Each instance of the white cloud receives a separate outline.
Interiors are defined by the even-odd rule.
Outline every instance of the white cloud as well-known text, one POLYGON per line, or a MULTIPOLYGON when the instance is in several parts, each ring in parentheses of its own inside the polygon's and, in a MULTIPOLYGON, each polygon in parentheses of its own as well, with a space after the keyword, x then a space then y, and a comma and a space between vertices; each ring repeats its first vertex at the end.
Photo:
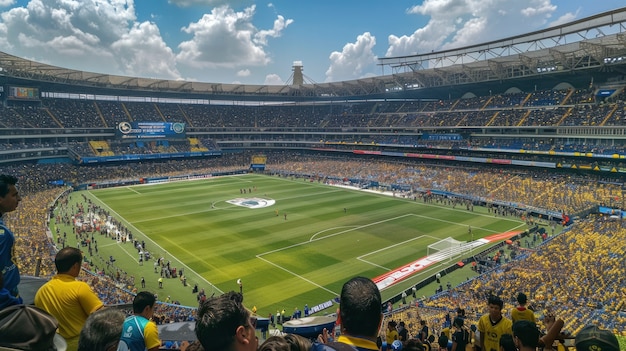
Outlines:
POLYGON ((250 2, 247 0, 168 0, 168 3, 181 7, 189 7, 198 5, 199 6, 218 6, 223 5, 238 6, 236 5, 250 2))
POLYGON ((578 19, 579 10, 578 10, 574 13, 569 12, 564 14, 557 19, 549 23, 548 27, 551 27, 560 25, 574 21, 577 17, 578 19))
POLYGON ((292 19, 285 20, 283 16, 278 15, 276 20, 274 22, 274 27, 270 30, 262 30, 258 31, 255 35, 255 42, 263 45, 267 45, 267 38, 270 37, 280 37, 280 36, 285 28, 292 23, 294 23, 292 19))
POLYGON ((0 7, 7 7, 13 5, 15 2, 15 0, 0 0, 0 7))
POLYGON ((191 34, 193 39, 179 43, 180 51, 177 56, 178 62, 194 68, 232 68, 244 65, 249 66, 266 66, 270 61, 269 54, 264 50, 267 43, 267 37, 279 37, 282 32, 293 20, 285 20, 281 15, 275 20, 273 30, 259 30, 251 23, 255 12, 254 4, 240 12, 236 12, 228 6, 215 7, 210 14, 205 14, 200 20, 182 28, 185 33, 191 34))
POLYGON ((284 85, 285 83, 278 74, 268 74, 265 78, 265 80, 263 84, 268 85, 284 85))
POLYGON ((32 0, 24 7, 15 7, 1 14, 0 43, 4 50, 18 56, 42 62, 62 62, 61 66, 76 69, 103 73, 175 79, 180 77, 175 68, 174 56, 171 50, 164 42, 156 25, 149 22, 137 23, 133 0, 83 0, 79 1, 65 0, 32 0))
POLYGON ((422 4, 411 7, 407 11, 407 15, 419 15, 428 17, 429 21, 426 25, 409 35, 390 35, 388 39, 389 45, 385 56, 401 56, 429 52, 434 50, 455 48, 498 39, 519 34, 544 27, 557 8, 550 0, 533 0, 523 1, 501 0, 424 0, 422 4), (525 28, 521 32, 518 28, 525 28))
POLYGON ((251 72, 249 69, 244 69, 240 70, 235 74, 239 77, 246 77, 250 76, 251 72))
POLYGON ((118 40, 111 45, 112 51, 120 62, 122 71, 127 75, 149 77, 153 78, 180 79, 181 77, 179 73, 176 69, 176 65, 175 55, 162 39, 158 28, 154 23, 146 22, 133 25, 129 32, 125 34, 118 40))
POLYGON ((373 48, 376 43, 376 39, 369 32, 365 32, 357 37, 356 43, 347 43, 340 52, 335 51, 330 54, 330 59, 331 63, 326 72, 326 82, 335 81, 356 79, 361 78, 369 74, 374 67, 377 61, 377 57, 373 52, 373 48))

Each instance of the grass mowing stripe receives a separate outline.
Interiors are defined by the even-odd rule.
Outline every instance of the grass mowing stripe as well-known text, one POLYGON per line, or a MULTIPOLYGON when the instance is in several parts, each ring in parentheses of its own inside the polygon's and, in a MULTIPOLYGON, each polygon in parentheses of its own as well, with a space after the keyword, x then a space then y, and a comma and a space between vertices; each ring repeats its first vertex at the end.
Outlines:
MULTIPOLYGON (((106 189, 92 193, 131 223, 129 228, 147 237, 171 256, 204 278, 199 283, 211 281, 218 291, 237 290, 236 279, 242 279, 247 303, 267 312, 292 306, 312 305, 333 298, 346 280, 356 275, 376 276, 426 255, 426 245, 449 236, 461 241, 471 238, 466 229, 470 224, 475 239, 496 232, 503 232, 520 225, 521 221, 511 218, 493 216, 480 207, 474 212, 442 205, 391 197, 386 195, 334 187, 318 183, 260 175, 237 176, 132 187, 137 193, 125 189, 106 189), (226 203, 231 198, 271 198, 277 202, 271 207, 252 209, 226 203)), ((423 278, 433 271, 425 272, 407 280, 407 284, 423 278)), ((181 300, 185 304, 195 305, 193 295, 181 300)))

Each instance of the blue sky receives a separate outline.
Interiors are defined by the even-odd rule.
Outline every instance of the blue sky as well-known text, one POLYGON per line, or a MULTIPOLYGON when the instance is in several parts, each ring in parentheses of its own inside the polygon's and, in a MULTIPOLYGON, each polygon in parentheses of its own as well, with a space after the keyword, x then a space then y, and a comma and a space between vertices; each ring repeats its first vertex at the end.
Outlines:
POLYGON ((307 82, 319 83, 354 79, 383 74, 376 58, 391 56, 400 56, 468 45, 533 31, 625 6, 623 0, 425 0, 421 1, 391 0, 280 0, 267 1, 168 0, 0 0, 0 50, 10 54, 62 67, 101 73, 164 79, 177 79, 206 82, 282 85, 289 82, 294 61, 302 61, 307 82))

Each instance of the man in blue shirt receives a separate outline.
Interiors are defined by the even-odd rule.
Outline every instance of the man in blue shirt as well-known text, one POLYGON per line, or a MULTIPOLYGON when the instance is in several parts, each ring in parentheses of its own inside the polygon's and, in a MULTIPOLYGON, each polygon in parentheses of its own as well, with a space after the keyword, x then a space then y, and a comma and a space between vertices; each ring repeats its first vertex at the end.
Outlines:
POLYGON ((15 237, 4 222, 4 215, 15 210, 21 200, 21 198, 16 187, 17 178, 10 175, 0 175, 0 269, 4 277, 4 286, 10 293, 13 297, 18 297, 18 285, 20 281, 20 277, 19 270, 15 263, 14 250, 15 237))

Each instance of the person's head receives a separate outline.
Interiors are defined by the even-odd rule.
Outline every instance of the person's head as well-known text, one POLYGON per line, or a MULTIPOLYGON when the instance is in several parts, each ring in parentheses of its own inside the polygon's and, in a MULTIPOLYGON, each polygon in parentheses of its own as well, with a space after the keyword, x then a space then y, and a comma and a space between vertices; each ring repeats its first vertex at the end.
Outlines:
POLYGON ((611 351, 616 351, 620 350, 620 346, 616 336, 611 331, 600 329, 596 326, 591 325, 583 328, 575 337, 575 345, 577 351, 588 351, 592 350, 611 351))
POLYGON ((517 302, 521 305, 523 306, 524 305, 527 303, 527 296, 523 293, 520 292, 517 296, 517 302))
POLYGON ((390 329, 390 331, 395 329, 397 324, 396 323, 395 321, 389 321, 387 327, 389 331, 390 329))
POLYGON ((457 328, 462 328, 464 325, 464 319, 459 317, 456 317, 453 322, 453 326, 457 328))
POLYGON ((123 312, 113 308, 103 308, 89 315, 80 333, 78 345, 78 351, 113 351, 117 350, 118 345, 122 332, 125 315, 123 312))
POLYGON ((243 294, 232 291, 221 295, 208 298, 199 305, 195 331, 198 339, 206 351, 231 350, 246 350, 253 351, 257 349, 258 344, 258 340, 255 333, 256 325, 256 318, 252 317, 250 313, 242 304, 243 298, 243 294))
POLYGON ((457 316, 462 317, 464 318, 465 316, 465 309, 459 307, 456 311, 457 315, 457 316))
POLYGON ((505 334, 501 335, 499 343, 500 347, 500 351, 517 351, 517 348, 514 342, 513 336, 510 334, 505 334))
POLYGON ((285 334, 284 337, 285 341, 290 345, 290 351, 308 351, 311 349, 312 343, 310 340, 302 336, 294 334, 285 334))
POLYGON ((512 327, 513 335, 516 347, 520 349, 525 348, 532 348, 533 350, 537 347, 540 337, 540 333, 535 323, 528 321, 522 320, 514 323, 512 327))
POLYGON ((382 322, 382 313, 381 309, 382 301, 379 289, 373 281, 368 278, 362 277, 356 277, 351 279, 343 285, 340 298, 339 316, 342 328, 346 334, 356 336, 376 337, 382 322))
POLYGON ((291 351, 290 346, 287 342, 283 336, 270 336, 259 346, 257 351, 291 351))
POLYGON ((55 266, 58 273, 71 274, 77 276, 80 271, 80 267, 82 262, 82 255, 81 251, 77 248, 71 247, 65 247, 59 251, 56 255, 55 260, 55 266))
POLYGON ((502 315, 503 301, 503 300, 496 296, 491 295, 488 299, 488 308, 490 317, 495 320, 499 320, 502 315))
POLYGON ((400 329, 404 329, 405 327, 405 323, 404 321, 400 321, 398 325, 400 329))
POLYGON ((0 177, 0 214, 11 212, 15 210, 21 200, 21 198, 16 187, 17 178, 11 175, 5 175, 3 173, 0 177))
POLYGON ((133 310, 134 314, 141 315, 148 319, 150 319, 154 313, 154 309, 156 301, 154 294, 146 291, 141 291, 134 297, 133 302, 133 310))

